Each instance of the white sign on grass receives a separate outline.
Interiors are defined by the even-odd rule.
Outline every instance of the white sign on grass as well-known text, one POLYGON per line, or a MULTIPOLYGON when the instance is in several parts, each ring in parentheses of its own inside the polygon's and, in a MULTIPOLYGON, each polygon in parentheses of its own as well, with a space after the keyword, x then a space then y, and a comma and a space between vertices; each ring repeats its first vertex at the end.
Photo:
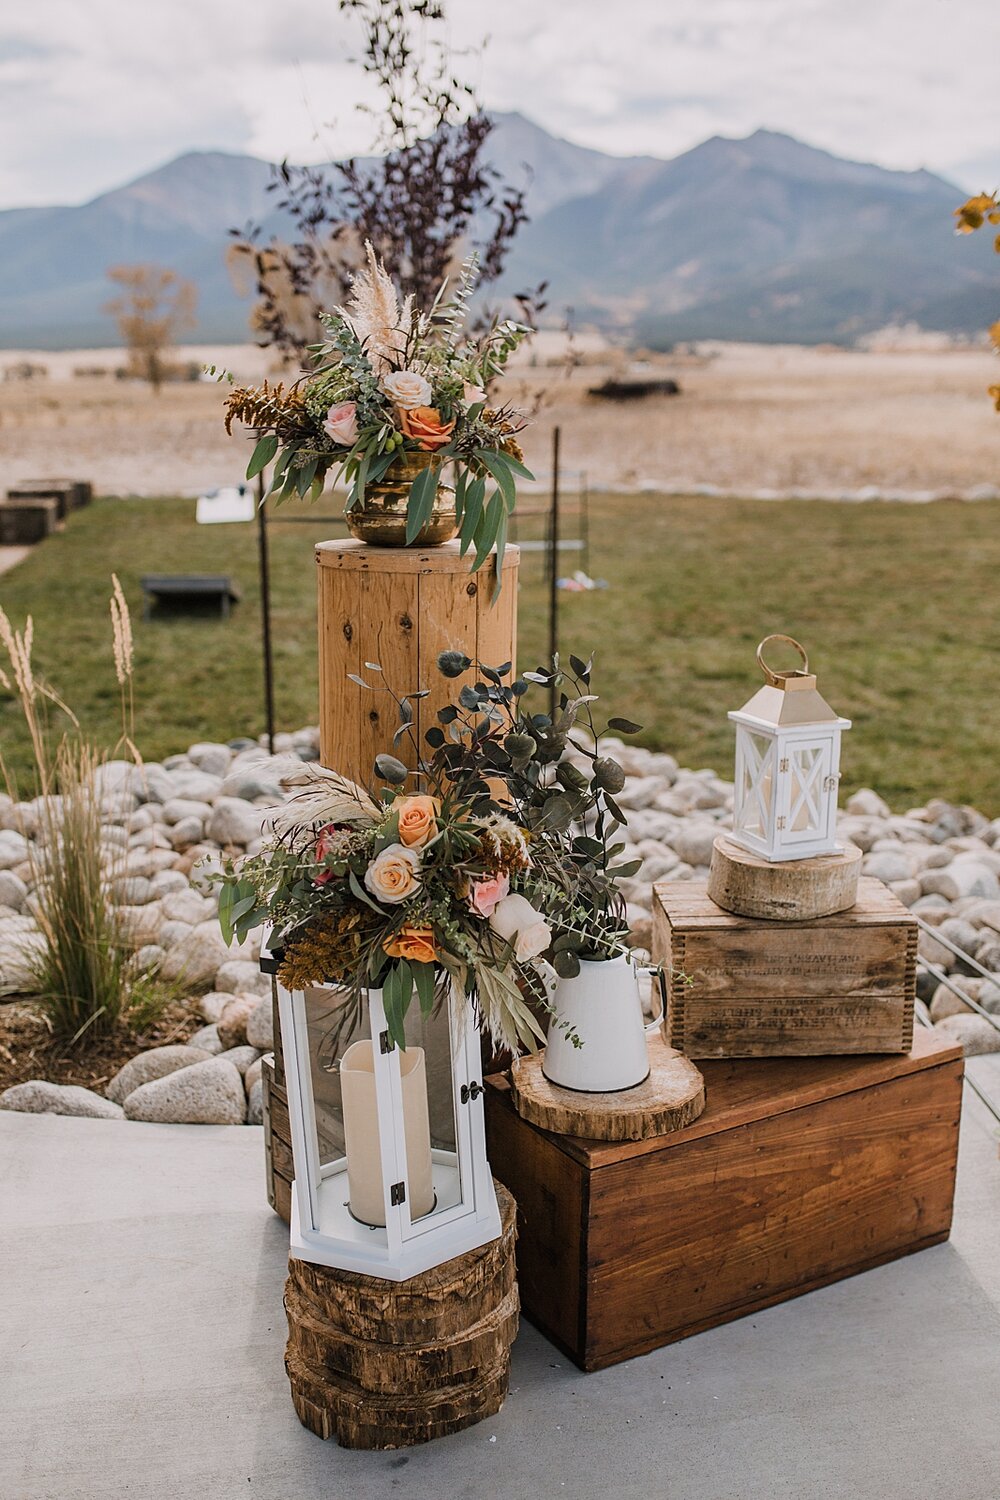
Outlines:
POLYGON ((253 521, 255 513, 255 496, 247 485, 239 485, 220 488, 206 493, 197 499, 196 520, 198 524, 213 524, 247 522, 253 521))

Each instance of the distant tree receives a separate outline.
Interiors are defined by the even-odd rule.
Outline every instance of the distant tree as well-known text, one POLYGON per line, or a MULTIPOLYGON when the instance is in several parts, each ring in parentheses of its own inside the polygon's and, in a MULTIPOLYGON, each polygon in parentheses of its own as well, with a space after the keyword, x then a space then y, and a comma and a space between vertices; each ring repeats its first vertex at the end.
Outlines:
MULTIPOLYGON (((972 233, 985 225, 1000 226, 1000 193, 976 195, 955 211, 957 233, 964 234, 972 233)), ((1000 352, 1000 319, 989 328, 989 336, 995 351, 1000 352)), ((997 411, 1000 412, 1000 383, 989 387, 989 394, 994 401, 997 411)), ((994 249, 1000 255, 1000 231, 994 236, 994 249)))
POLYGON ((197 292, 195 285, 168 268, 149 263, 115 266, 107 272, 108 279, 122 291, 104 305, 104 311, 116 319, 121 337, 128 350, 130 373, 149 382, 157 393, 166 374, 165 354, 176 342, 179 335, 194 326, 197 292))
MULTIPOLYGON (((441 0, 338 0, 340 11, 358 13, 364 42, 360 65, 376 86, 379 103, 366 109, 376 122, 373 146, 377 159, 303 167, 282 163, 269 187, 296 230, 293 243, 262 242, 260 225, 232 231, 235 255, 249 259, 259 297, 252 319, 259 338, 289 358, 301 358, 320 333, 319 314, 344 299, 364 241, 370 241, 403 290, 414 293, 418 304, 430 304, 444 276, 457 267, 472 244, 479 250, 480 285, 494 283, 501 275, 518 228, 526 222, 525 189, 507 185, 483 153, 494 124, 482 109, 473 87, 457 76, 449 49, 440 34, 446 16, 441 0)), ((518 298, 522 318, 531 323, 543 307, 544 284, 518 298)))

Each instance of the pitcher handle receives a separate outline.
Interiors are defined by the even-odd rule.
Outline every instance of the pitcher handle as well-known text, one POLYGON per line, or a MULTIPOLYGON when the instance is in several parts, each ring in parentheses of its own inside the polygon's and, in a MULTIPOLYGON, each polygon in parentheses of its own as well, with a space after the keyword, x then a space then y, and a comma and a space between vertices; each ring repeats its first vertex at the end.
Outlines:
POLYGON ((647 965, 646 970, 651 976, 655 976, 660 995, 661 1004, 660 1015, 645 1026, 645 1034, 650 1034, 657 1030, 665 1021, 667 1005, 667 993, 666 978, 663 965, 647 965))

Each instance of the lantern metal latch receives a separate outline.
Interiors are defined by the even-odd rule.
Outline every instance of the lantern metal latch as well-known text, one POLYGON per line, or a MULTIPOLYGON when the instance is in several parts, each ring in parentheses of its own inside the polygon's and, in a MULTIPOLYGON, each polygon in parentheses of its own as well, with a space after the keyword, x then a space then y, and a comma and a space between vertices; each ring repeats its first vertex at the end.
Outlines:
POLYGON ((398 1206, 404 1203, 406 1199, 405 1183, 402 1181, 391 1185, 390 1192, 390 1201, 392 1206, 398 1206))
POLYGON ((387 1030, 381 1032, 379 1038, 380 1052, 383 1054, 389 1054, 395 1048, 395 1044, 387 1030))
POLYGON ((477 1099, 480 1095, 484 1093, 484 1089, 476 1080, 470 1085, 463 1084, 460 1091, 460 1099, 462 1104, 466 1104, 477 1099))
POLYGON ((777 820, 777 828, 782 831, 786 826, 787 820, 785 816, 779 816, 777 820))

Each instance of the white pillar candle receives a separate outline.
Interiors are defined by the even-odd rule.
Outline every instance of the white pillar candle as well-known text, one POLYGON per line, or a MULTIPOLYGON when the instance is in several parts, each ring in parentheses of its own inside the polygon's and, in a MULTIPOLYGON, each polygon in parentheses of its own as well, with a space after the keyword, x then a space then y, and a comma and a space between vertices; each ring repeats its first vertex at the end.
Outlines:
MULTIPOLYGON (((345 1150, 347 1159, 350 1209, 355 1218, 370 1225, 385 1226, 385 1194, 381 1166, 373 1045, 368 1039, 353 1043, 345 1053, 340 1066, 344 1122, 345 1150)), ((399 1053, 402 1096, 407 1189, 412 1220, 429 1213, 434 1206, 429 1119, 424 1049, 412 1046, 399 1053)))

